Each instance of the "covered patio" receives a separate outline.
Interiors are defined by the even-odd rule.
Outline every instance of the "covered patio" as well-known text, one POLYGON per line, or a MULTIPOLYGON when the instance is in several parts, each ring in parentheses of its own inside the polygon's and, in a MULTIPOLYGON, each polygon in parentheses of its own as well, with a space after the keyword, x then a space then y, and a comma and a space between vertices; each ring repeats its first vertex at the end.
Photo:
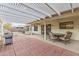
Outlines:
MULTIPOLYGON (((78 48, 79 42, 79 4, 73 3, 57 3, 59 4, 55 3, 54 4, 52 3, 28 3, 30 4, 26 3, 7 3, 9 4, 4 3, 2 4, 0 4, 1 8, 0 6, 0 13, 1 19, 0 23, 1 27, 0 28, 1 28, 0 43, 0 55, 5 56, 34 56, 78 56, 79 54, 79 46, 78 48), (8 30, 12 33, 13 37, 11 38, 13 38, 11 42, 13 42, 12 44, 8 44, 6 45, 5 31, 4 24, 6 24, 7 23, 19 23, 24 24, 24 26, 18 25, 20 26, 16 26, 16 24, 9 29, 8 30), (49 39, 49 32, 53 33, 54 34, 58 33, 60 34, 64 34, 64 36, 63 35, 64 39, 64 40, 67 39, 72 39, 70 44, 68 44, 66 45, 61 42, 58 41, 54 42, 53 40, 49 39), (73 34, 69 37, 71 38, 67 38, 65 37, 64 37, 65 35, 67 31, 69 31, 73 34)), ((59 39, 58 37, 57 39, 59 39)))
POLYGON ((40 40, 41 39, 43 39, 38 36, 32 35, 33 36, 27 35, 27 36, 21 33, 16 33, 18 34, 14 35, 13 42, 13 44, 4 46, 1 50, 0 48, 0 56, 75 56, 79 55, 79 53, 71 51, 67 49, 54 45, 51 44, 40 40))

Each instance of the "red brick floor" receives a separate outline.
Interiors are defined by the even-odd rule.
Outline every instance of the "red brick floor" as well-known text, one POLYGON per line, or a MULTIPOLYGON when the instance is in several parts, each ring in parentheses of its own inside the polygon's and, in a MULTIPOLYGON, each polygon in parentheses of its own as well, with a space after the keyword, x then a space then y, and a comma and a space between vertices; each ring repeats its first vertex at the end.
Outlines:
POLYGON ((65 49, 54 45, 48 44, 50 43, 43 42, 35 38, 29 37, 26 35, 27 36, 23 35, 17 35, 19 36, 14 36, 13 40, 13 44, 4 46, 0 51, 0 55, 3 56, 75 56, 79 55, 79 54, 76 53, 65 49))

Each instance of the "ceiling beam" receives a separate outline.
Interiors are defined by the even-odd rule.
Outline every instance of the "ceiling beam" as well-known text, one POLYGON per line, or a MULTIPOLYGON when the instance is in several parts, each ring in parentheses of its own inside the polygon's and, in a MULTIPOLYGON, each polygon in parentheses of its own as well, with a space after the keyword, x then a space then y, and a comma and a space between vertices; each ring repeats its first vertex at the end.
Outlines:
MULTIPOLYGON (((15 18, 18 18, 19 20, 19 17, 11 15, 5 14, 1 14, 0 12, 0 15, 7 16, 15 18)), ((23 19, 27 19, 25 18, 20 17, 20 20, 22 18, 23 19)))
POLYGON ((33 8, 29 6, 22 3, 19 3, 25 7, 30 8, 28 9, 34 10, 34 11, 46 16, 49 16, 47 14, 39 10, 33 8))
POLYGON ((27 14, 34 17, 41 18, 39 16, 35 15, 22 11, 16 9, 5 5, 1 5, 0 3, 0 7, 1 6, 14 10, 22 13, 27 14))
POLYGON ((71 11, 73 14, 74 10, 72 3, 70 3, 71 11))
POLYGON ((23 19, 23 18, 19 20, 18 19, 20 19, 16 17, 11 15, 4 14, 0 14, 1 15, 11 17, 12 19, 15 18, 14 19, 19 21, 16 22, 22 22, 22 20, 24 20, 23 23, 25 22, 25 23, 29 20, 34 20, 32 19, 23 19), (13 17, 13 18, 12 18, 12 17, 13 17))
POLYGON ((60 16, 62 14, 54 8, 52 8, 49 4, 45 3, 44 4, 57 14, 60 16))
POLYGON ((2 10, 0 10, 0 12, 3 12, 14 15, 26 18, 26 17, 29 18, 36 19, 28 16, 20 15, 10 12, 2 10))

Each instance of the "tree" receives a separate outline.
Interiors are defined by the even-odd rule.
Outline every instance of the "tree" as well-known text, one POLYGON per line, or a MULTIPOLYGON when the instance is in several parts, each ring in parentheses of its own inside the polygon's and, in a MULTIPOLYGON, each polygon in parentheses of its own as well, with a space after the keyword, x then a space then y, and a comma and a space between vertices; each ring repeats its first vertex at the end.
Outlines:
POLYGON ((10 30, 12 28, 12 24, 8 23, 7 23, 5 24, 4 25, 4 29, 10 30))

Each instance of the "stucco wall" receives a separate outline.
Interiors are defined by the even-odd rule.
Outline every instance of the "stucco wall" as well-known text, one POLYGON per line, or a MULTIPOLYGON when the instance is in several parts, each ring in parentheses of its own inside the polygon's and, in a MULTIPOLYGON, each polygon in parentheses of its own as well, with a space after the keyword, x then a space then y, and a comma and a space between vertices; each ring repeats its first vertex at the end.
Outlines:
POLYGON ((50 24, 54 25, 52 27, 52 32, 54 32, 57 33, 55 32, 60 33, 64 33, 68 31, 71 31, 73 33, 72 38, 72 39, 79 40, 79 18, 75 17, 71 17, 71 18, 60 19, 56 21, 54 21, 50 24), (59 29, 59 22, 66 22, 67 21, 73 21, 74 23, 74 29, 59 29))
POLYGON ((37 25, 38 27, 38 31, 34 31, 34 26, 32 26, 32 33, 37 34, 41 34, 41 25, 37 25))
MULTIPOLYGON (((53 33, 65 33, 67 31, 71 31, 73 33, 72 38, 72 39, 79 40, 79 17, 77 16, 78 17, 73 17, 61 19, 53 20, 49 22, 48 20, 47 24, 51 24, 52 25, 51 30, 53 33), (73 21, 74 23, 74 29, 59 29, 59 22, 66 22, 67 21, 73 21)), ((38 25, 38 31, 34 31, 34 27, 32 28, 32 32, 37 34, 41 34, 41 27, 42 26, 38 25)), ((49 20, 50 20, 50 19, 49 18, 49 20)))

